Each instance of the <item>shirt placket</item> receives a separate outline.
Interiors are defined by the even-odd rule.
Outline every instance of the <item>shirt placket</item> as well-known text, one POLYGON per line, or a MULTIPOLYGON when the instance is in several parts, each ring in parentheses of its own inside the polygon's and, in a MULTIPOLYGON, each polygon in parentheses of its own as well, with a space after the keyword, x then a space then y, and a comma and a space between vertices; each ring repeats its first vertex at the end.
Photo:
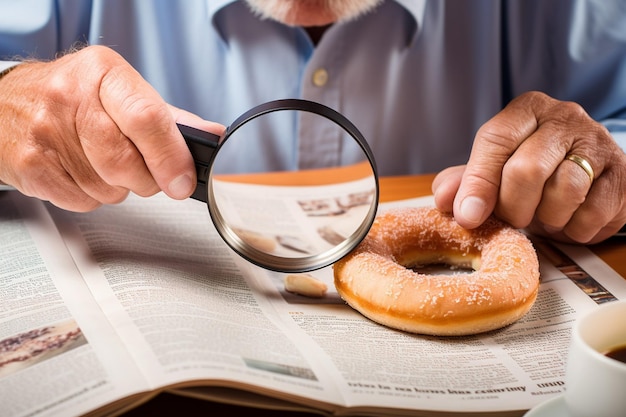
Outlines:
MULTIPOLYGON (((333 39, 333 42, 321 42, 315 50, 306 66, 301 87, 301 95, 303 99, 314 101, 325 105, 340 112, 341 84, 342 43, 340 39, 333 39), (325 46, 333 44, 332 49, 325 46)), ((341 158, 343 128, 325 119, 318 115, 306 112, 300 112, 298 119, 298 168, 307 169, 336 166, 340 164, 341 158)), ((332 36, 335 28, 331 28, 324 36, 332 36)))

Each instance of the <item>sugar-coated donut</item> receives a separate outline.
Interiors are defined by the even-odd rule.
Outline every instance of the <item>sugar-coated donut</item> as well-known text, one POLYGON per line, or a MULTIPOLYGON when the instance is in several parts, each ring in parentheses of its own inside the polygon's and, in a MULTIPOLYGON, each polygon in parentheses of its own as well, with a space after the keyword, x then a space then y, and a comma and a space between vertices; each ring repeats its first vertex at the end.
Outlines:
POLYGON ((539 283, 539 266, 536 252, 531 242, 523 233, 492 217, 478 228, 469 231, 458 225, 451 216, 432 207, 392 209, 378 216, 365 239, 348 255, 334 264, 334 282, 340 296, 353 308, 372 320, 389 327, 414 333, 444 336, 475 334, 503 327, 521 318, 536 301, 539 283), (442 264, 472 268, 466 273, 451 273, 447 275, 432 275, 415 272, 412 268, 431 264, 442 264))

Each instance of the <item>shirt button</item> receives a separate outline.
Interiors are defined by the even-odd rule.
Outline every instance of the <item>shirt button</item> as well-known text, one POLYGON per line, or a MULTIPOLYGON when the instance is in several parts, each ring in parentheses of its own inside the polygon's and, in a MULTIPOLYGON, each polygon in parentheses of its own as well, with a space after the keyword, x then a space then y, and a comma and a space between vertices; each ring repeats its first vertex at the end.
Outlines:
POLYGON ((324 86, 327 83, 328 79, 328 73, 324 68, 320 68, 316 70, 315 70, 312 77, 312 81, 315 86, 320 87, 324 86))

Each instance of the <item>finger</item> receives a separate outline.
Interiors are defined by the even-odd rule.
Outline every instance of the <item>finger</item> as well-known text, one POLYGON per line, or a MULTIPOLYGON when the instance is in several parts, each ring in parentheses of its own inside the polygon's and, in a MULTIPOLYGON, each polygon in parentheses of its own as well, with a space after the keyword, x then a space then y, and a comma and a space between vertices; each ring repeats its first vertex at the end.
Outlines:
POLYGON ((454 198, 460 185, 462 176, 465 169, 465 165, 446 168, 439 173, 438 173, 432 184, 432 190, 436 207, 443 212, 451 213, 453 209, 454 198))
POLYGON ((132 142, 120 132, 116 125, 105 112, 100 109, 88 111, 84 118, 78 118, 84 121, 77 128, 77 133, 86 158, 89 162, 92 169, 99 178, 95 178, 91 175, 76 175, 76 181, 88 194, 104 203, 110 204, 118 202, 126 196, 126 190, 132 190, 135 194, 146 197, 157 193, 160 189, 150 172, 141 154, 132 142), (111 188, 118 189, 117 193, 111 188))
POLYGON ((481 127, 477 133, 468 163, 454 201, 454 217, 460 225, 466 228, 474 228, 482 224, 495 208, 498 198, 504 166, 510 157, 525 139, 531 135, 537 128, 538 124, 535 114, 530 109, 540 105, 545 107, 546 103, 532 103, 528 102, 543 100, 545 96, 533 97, 523 96, 514 100, 499 113, 481 127))
POLYGON ((74 212, 88 212, 94 210, 102 205, 102 201, 96 199, 85 192, 81 186, 76 183, 72 177, 67 175, 61 176, 42 178, 39 183, 41 186, 41 191, 37 193, 37 197, 42 200, 47 201, 60 208, 66 210, 70 210, 74 212), (53 192, 52 190, 58 190, 53 192))
POLYGON ((124 62, 108 71, 101 81, 100 96, 103 107, 115 122, 122 133, 131 140, 142 156, 148 169, 161 190, 173 198, 182 199, 190 196, 196 185, 195 169, 191 155, 180 133, 176 127, 169 108, 158 94, 137 72, 124 62))
POLYGON ((546 231, 551 232, 559 231, 563 229, 586 199, 592 184, 586 172, 573 162, 565 158, 559 165, 554 173, 547 181, 544 188, 543 196, 536 210, 536 215, 537 219, 543 226, 546 231))
POLYGON ((65 169, 60 161, 58 152, 48 152, 45 164, 41 160, 42 152, 35 146, 31 146, 25 151, 19 153, 15 159, 18 164, 17 169, 20 174, 12 185, 23 194, 50 202, 60 208, 77 212, 85 212, 93 210, 101 205, 99 201, 88 195, 74 180, 65 169))
POLYGON ((563 233, 575 242, 584 243, 593 243, 601 240, 616 232, 623 225, 625 213, 624 208, 624 199, 626 198, 623 179, 620 182, 620 173, 616 170, 606 170, 603 175, 597 177, 581 206, 577 209, 563 229, 563 233))
POLYGON ((570 146, 571 138, 564 129, 558 127, 551 123, 539 124, 535 131, 518 146, 506 162, 502 170, 500 187, 494 212, 496 216, 517 228, 525 227, 532 221, 537 209, 545 197, 550 197, 546 189, 546 185, 557 170, 564 158, 566 151, 570 146))

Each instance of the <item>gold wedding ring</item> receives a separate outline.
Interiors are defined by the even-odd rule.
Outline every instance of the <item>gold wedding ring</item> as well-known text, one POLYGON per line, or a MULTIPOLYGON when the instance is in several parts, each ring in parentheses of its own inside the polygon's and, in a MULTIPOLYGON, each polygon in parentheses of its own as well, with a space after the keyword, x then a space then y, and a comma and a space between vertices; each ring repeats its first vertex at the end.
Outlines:
POLYGON ((585 171, 589 178, 592 183, 593 183, 595 176, 593 169, 590 163, 585 159, 584 158, 574 154, 568 154, 565 159, 571 161, 575 163, 585 171))

